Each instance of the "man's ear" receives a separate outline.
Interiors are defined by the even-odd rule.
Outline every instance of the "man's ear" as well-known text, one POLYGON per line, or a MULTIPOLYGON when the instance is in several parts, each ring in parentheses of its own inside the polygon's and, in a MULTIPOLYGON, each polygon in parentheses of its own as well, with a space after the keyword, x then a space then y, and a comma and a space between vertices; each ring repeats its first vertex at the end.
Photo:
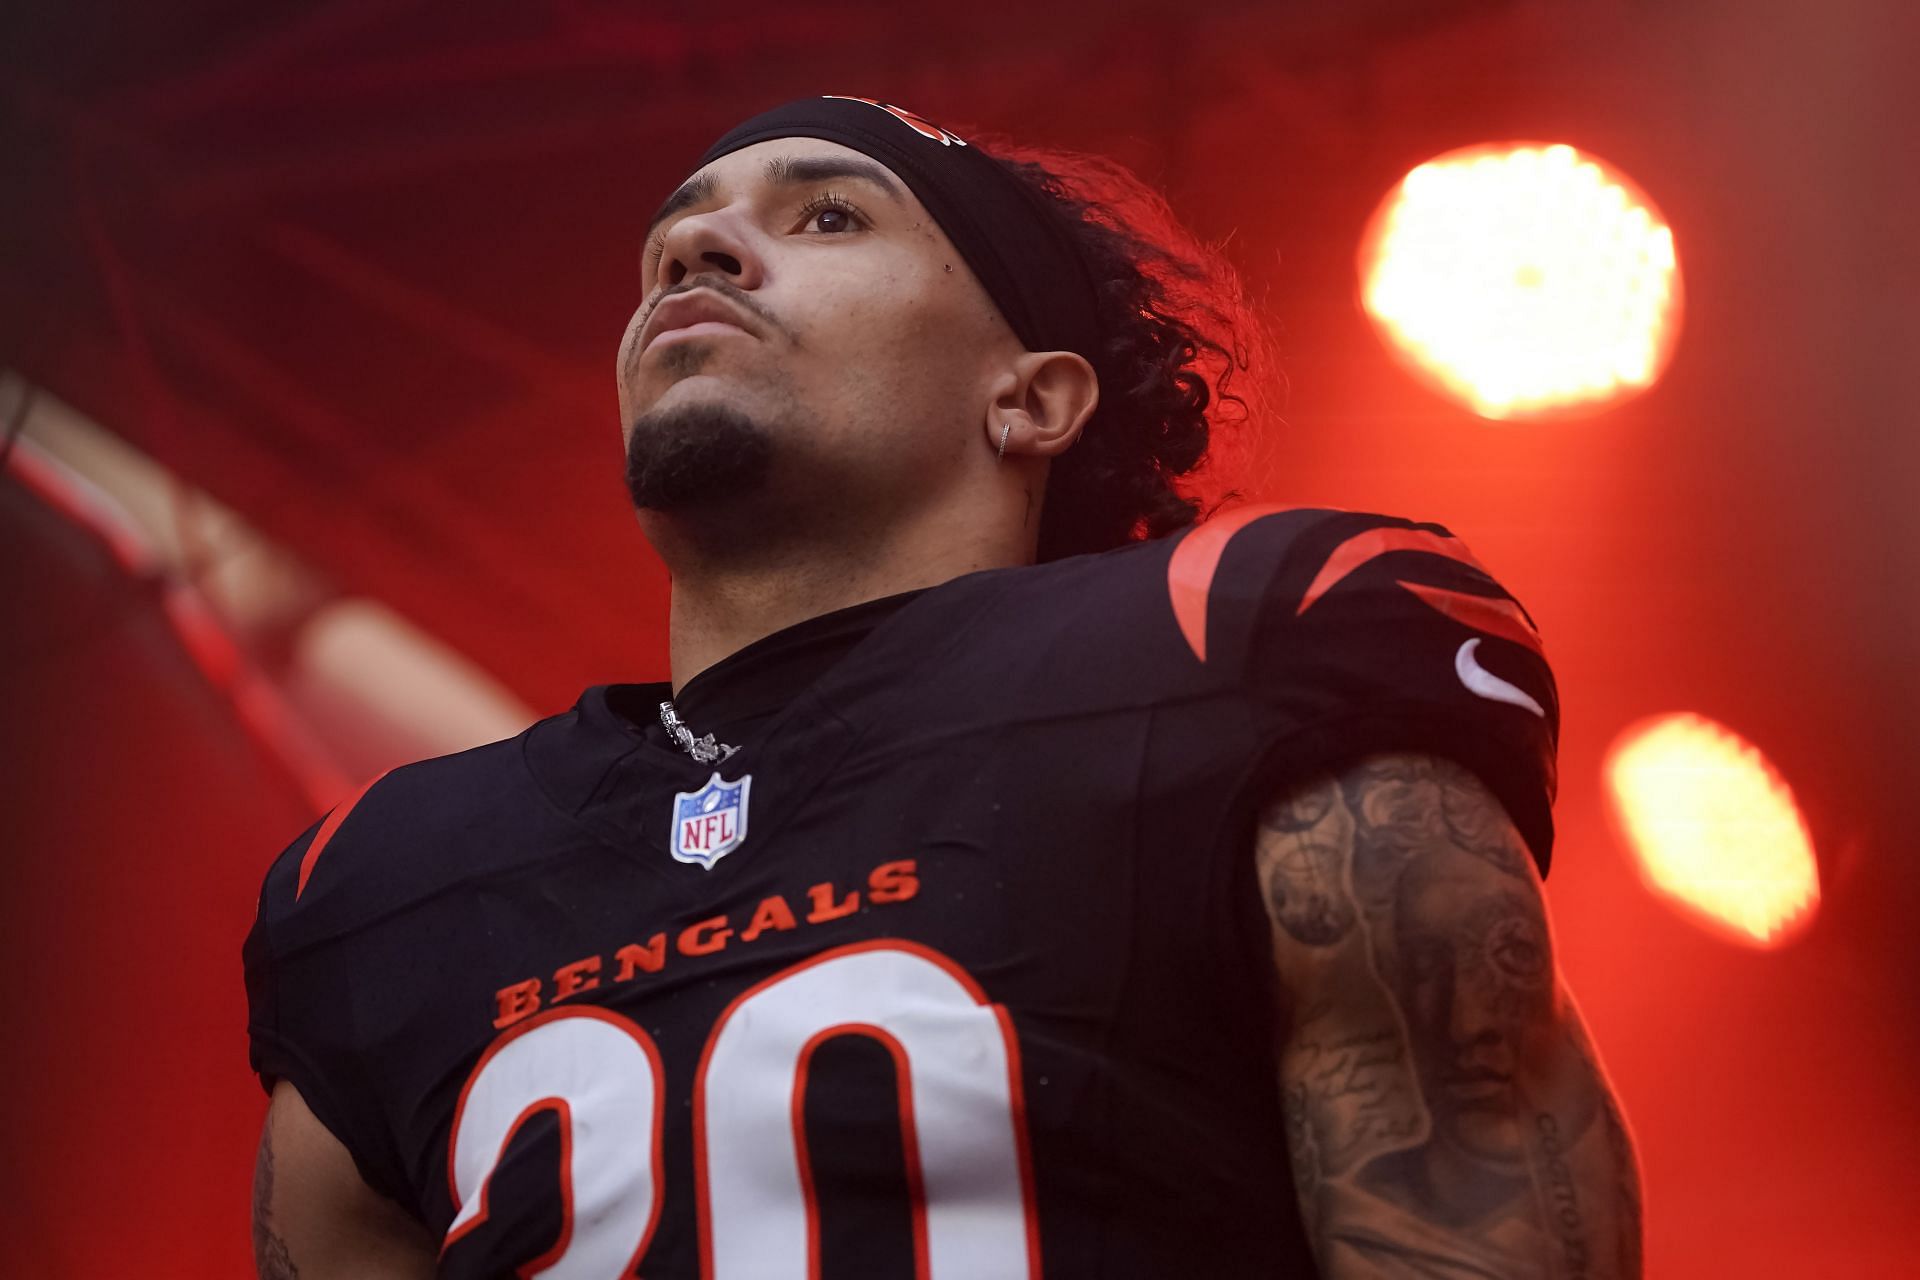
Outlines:
POLYGON ((1000 379, 984 423, 989 445, 997 451, 1004 436, 1006 454, 1045 458, 1055 457, 1070 447, 1097 406, 1099 395, 1098 378, 1087 359, 1071 351, 1023 352, 1000 379))

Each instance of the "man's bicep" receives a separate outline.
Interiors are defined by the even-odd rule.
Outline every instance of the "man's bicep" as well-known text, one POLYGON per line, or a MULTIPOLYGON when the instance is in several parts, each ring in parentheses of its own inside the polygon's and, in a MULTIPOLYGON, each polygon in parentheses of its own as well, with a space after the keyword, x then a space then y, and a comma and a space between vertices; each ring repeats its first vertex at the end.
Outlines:
POLYGON ((1498 800, 1474 774, 1450 759, 1421 754, 1392 753, 1367 756, 1337 774, 1321 772, 1272 796, 1261 812, 1256 849, 1259 879, 1274 932, 1276 962, 1290 997, 1307 998, 1335 966, 1338 949, 1369 929, 1426 919, 1467 897, 1489 896, 1509 908, 1508 914, 1540 948, 1538 971, 1551 972, 1551 956, 1539 876, 1524 842, 1498 800), (1410 880, 1406 874, 1416 861, 1422 864, 1410 880))
POLYGON ((1280 1076, 1297 1187, 1323 1268, 1332 1276, 1373 1266, 1477 1267, 1503 1273, 1634 1274, 1639 1236, 1638 1179, 1626 1130, 1578 1016, 1557 974, 1538 872, 1505 809, 1473 773, 1448 759, 1389 753, 1300 783, 1273 798, 1262 810, 1255 853, 1281 992, 1280 1076), (1448 1223, 1497 1223, 1498 1229, 1451 1232, 1448 1223))
POLYGON ((434 1274, 435 1250, 429 1233, 396 1205, 367 1186, 347 1149, 317 1118, 291 1083, 276 1082, 257 1153, 253 1193, 253 1242, 257 1270, 262 1280, 328 1280, 332 1277, 365 1277, 371 1280, 412 1280, 434 1274))

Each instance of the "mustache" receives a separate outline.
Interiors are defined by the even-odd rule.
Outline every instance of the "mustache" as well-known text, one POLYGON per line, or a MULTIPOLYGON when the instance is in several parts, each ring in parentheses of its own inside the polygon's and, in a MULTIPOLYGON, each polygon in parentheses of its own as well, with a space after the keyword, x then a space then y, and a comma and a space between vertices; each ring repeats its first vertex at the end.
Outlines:
POLYGON ((724 278, 700 275, 662 291, 642 313, 635 328, 642 331, 660 305, 671 298, 698 288, 710 289, 791 342, 793 335, 775 314, 760 300, 724 278))
POLYGON ((628 332, 633 336, 621 368, 622 377, 630 382, 636 375, 642 351, 638 340, 657 308, 669 299, 697 288, 709 288, 758 320, 771 332, 776 333, 792 345, 799 345, 797 338, 764 303, 724 278, 704 275, 697 275, 657 294, 638 316, 628 332))

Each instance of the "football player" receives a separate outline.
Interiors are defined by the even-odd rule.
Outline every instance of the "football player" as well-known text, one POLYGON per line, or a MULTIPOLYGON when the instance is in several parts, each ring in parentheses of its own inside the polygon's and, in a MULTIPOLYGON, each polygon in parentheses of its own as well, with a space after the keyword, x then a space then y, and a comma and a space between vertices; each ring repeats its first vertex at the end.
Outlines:
POLYGON ((853 1277, 1623 1276, 1639 1273, 1639 1186, 1630 1136, 1555 960, 1540 887, 1550 861, 1559 701, 1532 617, 1441 524, 1338 509, 1237 508, 1205 519, 1186 490, 1238 362, 1233 287, 1113 167, 989 150, 891 105, 827 96, 779 106, 722 136, 653 217, 643 256, 645 295, 616 357, 628 486, 644 532, 672 572, 669 682, 599 685, 514 739, 388 771, 298 836, 269 871, 245 953, 253 1064, 272 1097, 255 1176, 255 1244, 262 1276, 853 1277))

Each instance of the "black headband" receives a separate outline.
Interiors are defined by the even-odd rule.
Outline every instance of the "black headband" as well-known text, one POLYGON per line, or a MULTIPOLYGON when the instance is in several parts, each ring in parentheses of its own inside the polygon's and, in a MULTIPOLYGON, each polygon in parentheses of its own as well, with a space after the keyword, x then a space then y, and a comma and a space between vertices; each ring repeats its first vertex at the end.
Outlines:
POLYGON ((758 142, 785 137, 811 137, 839 143, 875 159, 899 176, 942 228, 1028 350, 1068 350, 1092 358, 1101 337, 1094 286, 1063 213, 1019 178, 1002 162, 910 112, 868 99, 825 96, 793 101, 756 116, 730 130, 702 156, 695 170, 725 155, 758 142))

